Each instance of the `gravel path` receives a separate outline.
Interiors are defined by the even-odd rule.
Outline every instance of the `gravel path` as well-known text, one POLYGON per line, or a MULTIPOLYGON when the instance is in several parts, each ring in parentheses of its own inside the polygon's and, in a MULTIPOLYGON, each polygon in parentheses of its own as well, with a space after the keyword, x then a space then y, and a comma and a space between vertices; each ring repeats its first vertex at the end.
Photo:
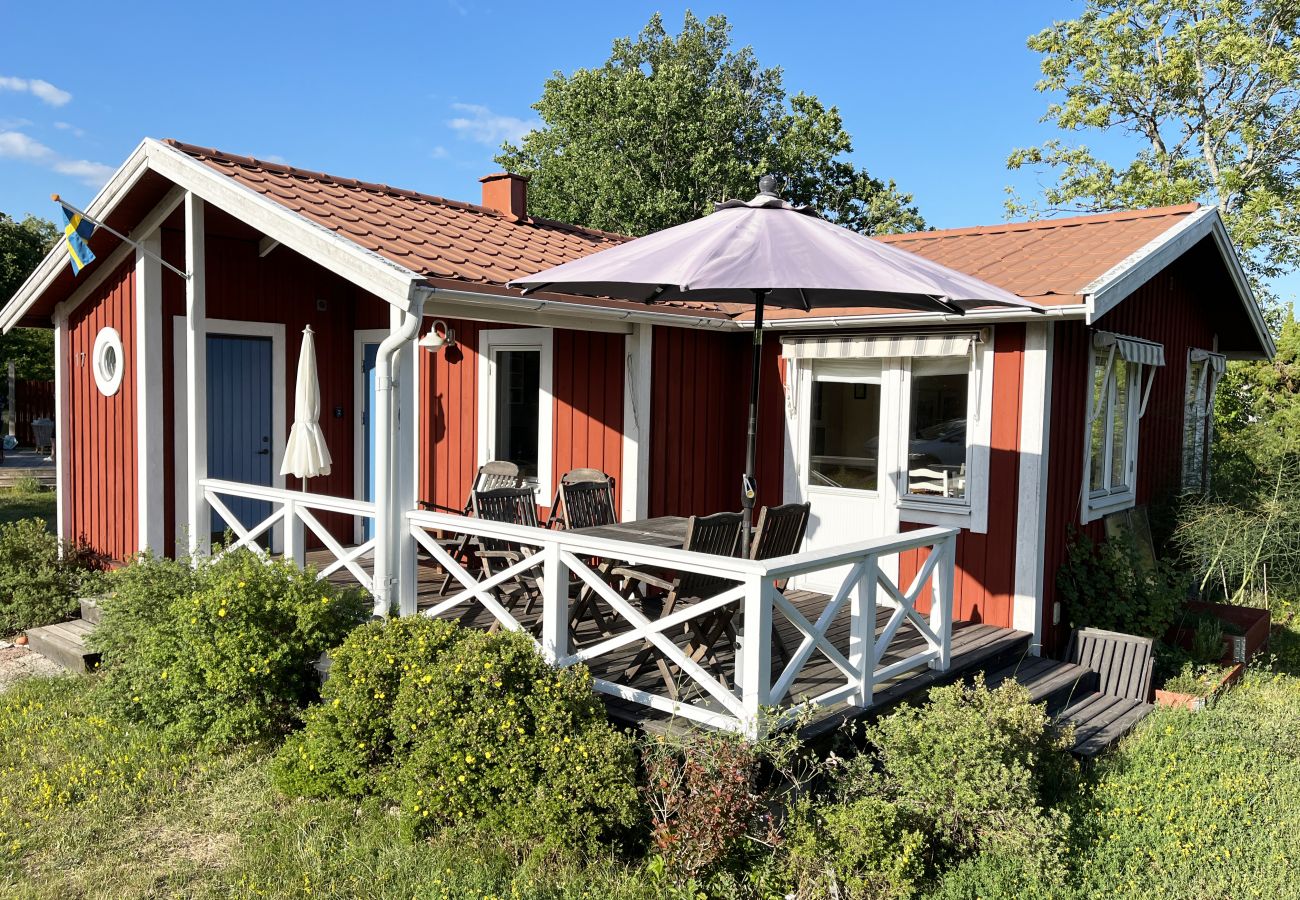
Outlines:
POLYGON ((25 678, 37 676, 51 676, 66 674, 66 669, 23 646, 17 646, 7 642, 0 641, 0 694, 13 684, 25 678))

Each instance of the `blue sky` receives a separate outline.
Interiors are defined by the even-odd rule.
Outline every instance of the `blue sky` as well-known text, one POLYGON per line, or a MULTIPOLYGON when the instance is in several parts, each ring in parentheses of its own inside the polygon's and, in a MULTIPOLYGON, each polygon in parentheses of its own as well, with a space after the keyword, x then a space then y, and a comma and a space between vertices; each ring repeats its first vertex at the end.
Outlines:
MULTIPOLYGON (((30 211, 53 218, 52 191, 83 202, 144 136, 166 137, 464 200, 479 198, 478 177, 497 168, 491 159, 502 138, 516 138, 535 121, 531 108, 548 74, 603 63, 614 37, 636 33, 656 9, 675 32, 687 5, 626 2, 523 3, 428 0, 422 3, 204 4, 186 2, 79 5, 71 19, 64 4, 10 4, 0 38, 0 209, 16 216, 30 211)), ((1009 150, 1040 142, 1055 132, 1039 121, 1048 100, 1034 91, 1039 58, 1025 47, 1025 38, 1056 20, 1076 16, 1082 4, 1068 1, 805 3, 755 2, 690 6, 700 16, 723 11, 733 24, 735 43, 753 45, 761 64, 783 67, 787 90, 810 92, 839 107, 855 143, 855 161, 913 194, 930 225, 954 227, 1002 221, 1006 185, 1032 197, 1038 190, 1035 174, 1005 171, 1009 150)), ((1092 147, 1122 155, 1120 141, 1089 136, 1092 147)), ((1294 276, 1279 286, 1287 296, 1300 288, 1294 276)))

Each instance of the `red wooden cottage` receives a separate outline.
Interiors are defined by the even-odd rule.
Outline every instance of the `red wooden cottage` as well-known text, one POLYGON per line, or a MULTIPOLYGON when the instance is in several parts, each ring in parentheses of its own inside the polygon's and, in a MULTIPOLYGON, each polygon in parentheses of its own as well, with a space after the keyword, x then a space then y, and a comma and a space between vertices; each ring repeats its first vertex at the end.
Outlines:
POLYGON ((508 281, 627 239, 529 215, 523 178, 488 175, 477 206, 167 141, 144 140, 87 209, 135 243, 99 229, 90 242, 98 260, 75 278, 57 247, 0 313, 0 327, 47 326, 56 330, 58 529, 113 556, 206 549, 213 534, 231 528, 238 542, 320 562, 325 575, 354 577, 374 593, 379 611, 446 613, 455 603, 479 605, 510 627, 531 627, 554 660, 589 663, 651 644, 696 692, 659 691, 610 674, 597 686, 626 700, 732 727, 749 727, 761 706, 800 699, 868 705, 874 690, 918 666, 949 667, 960 622, 1029 634, 1034 648, 1060 641, 1053 581, 1073 525, 1096 533, 1104 516, 1205 483, 1211 397, 1226 359, 1269 356, 1272 342, 1216 209, 1190 205, 880 238, 1046 305, 1047 313, 992 308, 958 317, 867 310, 771 311, 760 420, 760 503, 811 502, 811 518, 801 552, 776 562, 713 559, 679 549, 486 523, 437 510, 460 510, 478 466, 497 457, 519 462, 545 508, 563 472, 583 466, 613 475, 622 520, 705 514, 737 507, 744 443, 751 314, 709 304, 619 302, 507 290, 508 281), (510 578, 532 569, 549 588, 533 626, 463 568, 429 600, 428 571, 448 569, 431 532, 476 534, 532 547, 510 578), (634 560, 718 577, 736 586, 690 611, 656 621, 594 575, 596 558, 634 560), (301 331, 310 324, 317 338, 323 426, 335 465, 305 486, 278 474, 289 422, 301 331), (672 640, 689 619, 729 608, 739 617, 733 671, 721 678, 672 640), (560 582, 597 595, 626 626, 584 640, 560 582), (433 330, 444 345, 428 353, 416 344, 433 330))

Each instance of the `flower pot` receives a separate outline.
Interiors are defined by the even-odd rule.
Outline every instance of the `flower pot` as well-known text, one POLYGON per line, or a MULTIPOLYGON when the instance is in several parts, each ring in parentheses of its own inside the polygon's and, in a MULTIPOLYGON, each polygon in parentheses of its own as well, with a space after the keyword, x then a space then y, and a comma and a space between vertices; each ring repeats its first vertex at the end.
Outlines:
POLYGON ((1244 664, 1237 663, 1223 670, 1218 681, 1208 695, 1204 696, 1160 689, 1155 690, 1156 705, 1184 709, 1194 712, 1204 709, 1220 696, 1230 686, 1240 680, 1245 668, 1244 664))

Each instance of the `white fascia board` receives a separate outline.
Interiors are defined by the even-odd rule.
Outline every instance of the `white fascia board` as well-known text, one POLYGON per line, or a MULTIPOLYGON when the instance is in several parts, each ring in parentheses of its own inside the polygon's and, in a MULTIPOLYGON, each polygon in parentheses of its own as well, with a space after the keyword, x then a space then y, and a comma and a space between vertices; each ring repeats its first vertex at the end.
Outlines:
POLYGON ((301 254, 361 288, 401 309, 408 309, 416 285, 423 281, 422 276, 279 204, 182 152, 153 139, 145 139, 150 168, 283 245, 301 254))
POLYGON ((644 324, 719 330, 738 330, 740 326, 730 319, 676 313, 597 306, 577 302, 436 287, 429 289, 428 300, 424 310, 426 316, 450 317, 493 323, 514 324, 629 334, 633 324, 644 324))
MULTIPOLYGON (((12 329, 34 303, 51 285, 63 266, 68 264, 67 251, 62 241, 58 241, 46 255, 0 312, 0 330, 6 333, 12 329)), ((136 184, 148 169, 147 139, 132 152, 85 209, 93 218, 102 219, 109 215, 121 200, 136 184)), ((108 268, 102 262, 99 268, 108 268)))
POLYGON ((1187 216, 1184 220, 1152 240, 1083 288, 1081 292, 1087 297, 1087 324, 1093 324, 1206 236, 1212 236, 1238 293, 1238 297, 1249 317, 1266 355, 1272 357, 1275 348, 1262 314, 1217 207, 1205 206, 1187 216))

